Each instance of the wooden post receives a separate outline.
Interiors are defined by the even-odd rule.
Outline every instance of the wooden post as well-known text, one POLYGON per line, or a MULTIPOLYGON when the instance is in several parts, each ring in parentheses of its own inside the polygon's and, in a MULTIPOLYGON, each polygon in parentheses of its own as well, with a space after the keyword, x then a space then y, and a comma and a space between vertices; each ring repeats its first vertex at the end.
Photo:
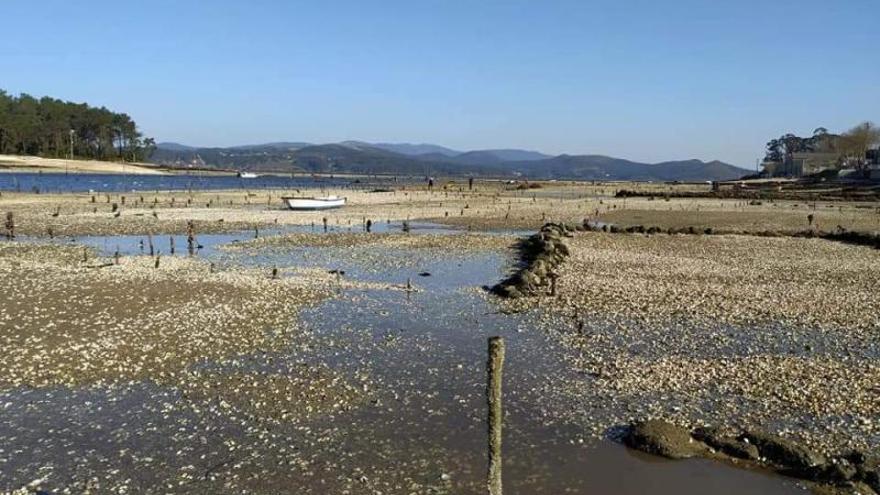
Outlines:
POLYGON ((6 231, 6 237, 11 240, 15 238, 15 232, 14 234, 15 227, 14 216, 13 212, 7 212, 5 225, 6 231))
POLYGON ((502 403, 502 374, 505 351, 505 347, 503 338, 496 336, 488 339, 488 354, 487 369, 488 381, 487 386, 488 422, 488 459, 487 486, 489 495, 502 495, 502 457, 501 453, 503 412, 502 403))
POLYGON ((195 229, 194 222, 190 220, 191 221, 187 221, 187 233, 188 255, 193 256, 195 249, 195 229))

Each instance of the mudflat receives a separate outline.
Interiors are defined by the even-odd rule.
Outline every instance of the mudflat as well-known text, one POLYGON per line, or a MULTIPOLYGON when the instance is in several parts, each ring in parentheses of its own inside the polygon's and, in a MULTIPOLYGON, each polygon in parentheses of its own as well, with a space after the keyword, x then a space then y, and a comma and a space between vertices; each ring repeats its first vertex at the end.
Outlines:
POLYGON ((0 365, 0 490, 105 491, 268 493, 282 486, 297 492, 472 493, 480 492, 483 437, 485 337, 502 334, 508 342, 509 446, 514 469, 505 482, 521 493, 592 492, 621 484, 610 477, 637 471, 640 482, 622 490, 632 494, 664 482, 670 493, 734 493, 738 485, 766 493, 792 493, 793 481, 693 460, 676 468, 621 454, 620 429, 635 419, 660 418, 690 428, 704 426, 769 431, 827 455, 880 449, 880 304, 875 296, 880 273, 880 249, 794 235, 810 229, 879 230, 878 205, 862 202, 745 201, 701 198, 615 198, 619 184, 542 183, 527 189, 502 183, 439 181, 433 189, 414 183, 386 191, 339 189, 322 192, 349 197, 346 208, 322 212, 285 211, 279 197, 296 191, 243 190, 106 194, 0 193, 0 218, 11 224, 15 238, 0 241, 0 349, 6 358, 0 365), (564 239, 568 255, 555 269, 556 286, 510 302, 484 290, 522 267, 520 242, 547 222, 581 225, 586 221, 619 227, 615 232, 576 231, 564 239), (618 232, 632 225, 657 228, 651 234, 618 232), (185 236, 191 231, 195 247, 190 255, 185 236))

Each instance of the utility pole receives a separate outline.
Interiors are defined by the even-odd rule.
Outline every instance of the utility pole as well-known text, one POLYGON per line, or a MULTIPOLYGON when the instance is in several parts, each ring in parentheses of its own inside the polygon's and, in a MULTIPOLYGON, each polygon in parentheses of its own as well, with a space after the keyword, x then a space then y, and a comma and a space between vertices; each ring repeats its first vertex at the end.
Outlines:
MULTIPOLYGON (((70 143, 69 154, 69 160, 73 160, 73 150, 75 131, 74 129, 70 129, 69 132, 70 143)), ((66 165, 65 170, 65 175, 69 174, 69 161, 66 165)))

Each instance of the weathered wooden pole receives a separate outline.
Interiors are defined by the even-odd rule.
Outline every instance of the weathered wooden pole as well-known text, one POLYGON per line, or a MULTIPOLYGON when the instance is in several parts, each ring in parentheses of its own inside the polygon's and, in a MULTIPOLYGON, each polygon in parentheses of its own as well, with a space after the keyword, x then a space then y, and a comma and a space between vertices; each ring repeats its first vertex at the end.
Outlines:
POLYGON ((191 221, 187 221, 187 233, 188 255, 193 256, 195 249, 195 227, 194 222, 190 220, 191 221))
POLYGON ((6 231, 6 237, 11 240, 15 238, 15 227, 14 216, 13 212, 7 212, 5 225, 6 231))
POLYGON ((496 336, 488 339, 488 351, 487 372, 488 378, 487 389, 488 419, 487 423, 488 429, 488 459, 487 486, 489 495, 502 495, 502 425, 503 419, 502 396, 502 374, 505 351, 505 346, 503 338, 496 336))

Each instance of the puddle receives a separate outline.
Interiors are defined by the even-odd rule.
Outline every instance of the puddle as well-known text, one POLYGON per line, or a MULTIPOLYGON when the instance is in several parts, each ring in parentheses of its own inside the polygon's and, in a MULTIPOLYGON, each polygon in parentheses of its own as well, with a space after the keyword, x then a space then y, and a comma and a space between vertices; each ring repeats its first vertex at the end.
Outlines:
MULTIPOLYGON (((196 239, 199 247, 197 255, 205 257, 218 255, 220 246, 253 239, 257 236, 262 237, 292 233, 315 233, 313 234, 364 232, 363 225, 330 225, 326 231, 319 225, 288 225, 263 229, 214 234, 197 234, 196 239)), ((145 234, 139 235, 116 235, 60 237, 51 242, 62 243, 74 243, 94 247, 103 256, 111 256, 117 251, 124 256, 132 256, 148 254, 149 235, 145 234)), ((171 245, 173 237, 175 254, 183 255, 187 254, 187 236, 182 234, 176 235, 153 235, 154 250, 168 256, 172 252, 171 245)), ((409 222, 410 233, 417 234, 429 233, 442 234, 461 233, 460 229, 438 224, 423 222, 409 222)), ((374 233, 400 233, 404 231, 402 222, 375 222, 370 229, 374 233)), ((18 236, 18 242, 46 242, 45 238, 18 236)))
POLYGON ((567 372, 562 362, 561 350, 536 330, 532 315, 501 315, 481 294, 463 289, 484 283, 488 274, 498 277, 505 263, 502 256, 464 262, 458 269, 460 279, 447 279, 431 289, 407 296, 380 291, 354 291, 301 314, 308 328, 333 344, 323 347, 333 350, 324 358, 336 368, 350 372, 369 368, 379 389, 380 404, 327 423, 326 428, 340 428, 345 432, 343 448, 355 456, 354 466, 392 478, 401 461, 424 467, 436 477, 449 474, 450 493, 481 493, 485 461, 485 377, 486 339, 493 335, 504 335, 508 348, 504 375, 505 425, 505 486, 514 493, 707 493, 800 493, 802 489, 768 474, 738 470, 708 461, 662 462, 632 452, 608 440, 596 441, 584 430, 561 419, 557 409, 565 407, 552 392, 554 381, 567 372))

